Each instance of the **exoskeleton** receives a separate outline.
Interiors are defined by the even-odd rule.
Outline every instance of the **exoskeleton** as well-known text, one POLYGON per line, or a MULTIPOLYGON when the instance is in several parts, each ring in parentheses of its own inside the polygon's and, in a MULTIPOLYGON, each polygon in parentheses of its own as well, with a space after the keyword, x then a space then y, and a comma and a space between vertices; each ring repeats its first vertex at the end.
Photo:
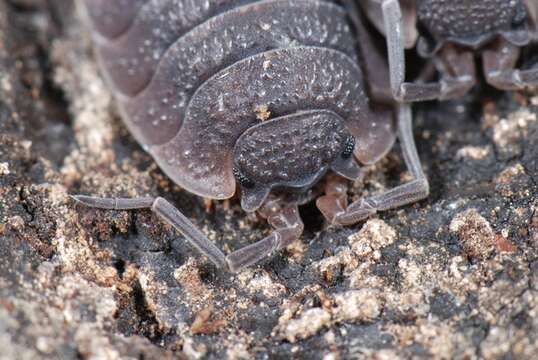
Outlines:
POLYGON ((297 206, 317 197, 317 206, 331 223, 348 224, 356 223, 379 210, 389 209, 428 196, 428 184, 421 169, 412 136, 410 108, 405 105, 395 107, 377 106, 369 97, 361 65, 375 61, 374 50, 365 35, 364 41, 357 41, 361 25, 356 16, 350 16, 352 9, 331 1, 302 0, 84 0, 83 5, 92 28, 97 57, 116 97, 123 120, 135 138, 153 157, 163 171, 176 183, 190 192, 210 199, 227 199, 240 192, 242 209, 251 212, 258 211, 275 230, 268 237, 226 256, 178 210, 163 198, 122 199, 75 196, 76 200, 93 207, 120 209, 150 208, 179 231, 217 266, 234 271, 254 263, 298 239, 304 229, 297 206), (355 180, 361 177, 360 164, 373 164, 392 148, 398 127, 405 160, 415 180, 375 196, 364 198, 348 206, 344 178, 355 180), (317 194, 311 189, 322 180, 326 182, 324 194, 317 194), (325 180, 327 172, 338 174, 338 180, 325 180))
POLYGON ((522 48, 538 42, 538 0, 358 0, 370 20, 386 36, 388 45, 392 92, 395 99, 406 102, 452 98, 462 96, 476 84, 477 78, 475 62, 475 56, 482 57, 482 66, 486 81, 496 88, 503 90, 517 90, 532 86, 538 86, 538 64, 526 69, 517 69, 522 48), (404 48, 415 47, 420 55, 431 60, 439 73, 439 81, 431 82, 405 82, 405 67, 404 48))

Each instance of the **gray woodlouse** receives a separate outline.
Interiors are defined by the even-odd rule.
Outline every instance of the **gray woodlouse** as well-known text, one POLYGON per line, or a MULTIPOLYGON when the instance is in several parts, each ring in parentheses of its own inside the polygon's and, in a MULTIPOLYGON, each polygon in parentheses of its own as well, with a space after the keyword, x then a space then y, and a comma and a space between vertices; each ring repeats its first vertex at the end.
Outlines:
MULTIPOLYGON (((332 223, 353 224, 376 212, 412 202, 428 196, 428 183, 422 172, 412 136, 410 107, 400 104, 395 111, 385 106, 372 104, 366 92, 359 56, 366 69, 379 69, 382 62, 368 39, 357 16, 349 16, 351 10, 333 1, 281 0, 251 1, 243 0, 83 0, 94 34, 97 56, 108 81, 113 88, 124 121, 131 132, 173 181, 192 193, 212 199, 225 199, 235 195, 237 182, 240 188, 242 207, 247 211, 258 211, 275 230, 268 237, 226 256, 178 210, 163 198, 120 199, 73 196, 76 200, 90 206, 114 209, 149 208, 185 235, 188 241, 219 267, 235 271, 250 265, 287 246, 302 234, 303 224, 298 213, 298 205, 314 199, 313 187, 329 170, 348 179, 356 180, 362 175, 357 160, 364 164, 374 163, 389 151, 395 139, 394 117, 398 117, 398 132, 406 163, 415 180, 374 196, 362 199, 347 206, 346 185, 340 178, 326 181, 325 194, 318 197, 316 203, 323 214, 332 223), (362 41, 356 41, 357 28, 362 41), (362 54, 356 49, 359 42, 362 54)), ((389 87, 386 67, 371 76, 379 85, 389 87)))
POLYGON ((482 66, 486 81, 494 87, 503 90, 518 90, 530 86, 538 86, 538 64, 529 69, 516 69, 522 48, 538 41, 538 0, 365 0, 359 2, 372 23, 386 36, 388 45, 392 92, 395 99, 408 102, 438 99, 442 100, 462 96, 476 84, 477 78, 474 60, 476 55, 482 56, 482 66), (440 75, 440 81, 426 83, 412 82, 405 82, 405 67, 404 48, 415 47, 420 55, 433 60, 433 64, 440 75))

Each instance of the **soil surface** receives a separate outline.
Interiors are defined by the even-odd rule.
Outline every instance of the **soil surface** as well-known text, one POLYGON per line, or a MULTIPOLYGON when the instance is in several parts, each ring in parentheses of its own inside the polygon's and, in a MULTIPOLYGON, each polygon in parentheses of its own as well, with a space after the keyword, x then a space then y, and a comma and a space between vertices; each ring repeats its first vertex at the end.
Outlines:
MULTIPOLYGON (((432 195, 425 201, 381 214, 351 227, 327 227, 313 205, 301 209, 307 229, 299 242, 256 267, 234 275, 219 271, 187 245, 182 236, 147 211, 103 211, 77 206, 67 195, 71 193, 117 196, 161 195, 172 201, 227 253, 266 235, 270 228, 261 220, 244 214, 236 200, 211 203, 188 193, 171 183, 129 134, 119 118, 112 97, 97 68, 89 38, 69 0, 0 0, 0 359, 331 359, 455 358, 460 359, 532 359, 538 352, 538 92, 500 93, 484 87, 458 101, 415 106, 415 132, 424 169, 431 182, 432 195)), ((350 195, 355 198, 382 190, 409 179, 397 147, 385 160, 367 169, 364 183, 355 185, 350 195)))

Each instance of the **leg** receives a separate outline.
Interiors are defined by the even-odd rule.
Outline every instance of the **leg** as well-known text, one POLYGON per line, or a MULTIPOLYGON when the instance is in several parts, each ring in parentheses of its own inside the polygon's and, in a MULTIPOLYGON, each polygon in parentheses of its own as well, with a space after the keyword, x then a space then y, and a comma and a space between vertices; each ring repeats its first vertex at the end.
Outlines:
POLYGON ((206 256, 219 268, 227 268, 227 263, 224 254, 188 219, 177 209, 171 204, 163 198, 158 197, 156 198, 135 198, 131 199, 115 198, 102 198, 80 195, 76 195, 71 197, 78 202, 91 207, 106 209, 123 210, 140 209, 149 208, 167 223, 171 225, 184 235, 191 245, 198 249, 202 254, 206 256))
POLYGON ((416 149, 412 133, 411 116, 411 110, 409 105, 400 105, 399 110, 399 138, 405 163, 414 178, 414 180, 396 187, 380 194, 365 198, 353 203, 345 210, 337 204, 338 196, 328 194, 327 203, 332 199, 332 204, 324 204, 325 200, 320 200, 323 209, 322 212, 329 214, 328 218, 334 223, 346 225, 353 224, 364 219, 378 211, 390 209, 417 201, 428 196, 429 192, 429 184, 421 168, 420 161, 416 149))
POLYGON ((405 60, 403 32, 402 17, 401 9, 398 0, 384 0, 382 4, 382 10, 386 37, 389 62, 389 73, 392 93, 396 100, 400 101, 404 101, 401 88, 405 80, 405 60))
POLYGON ((132 199, 110 198, 100 198, 81 195, 72 196, 76 201, 88 206, 106 209, 125 210, 149 208, 162 219, 183 234, 192 246, 196 248, 219 268, 224 268, 234 272, 251 265, 269 255, 274 251, 282 249, 298 238, 302 234, 303 225, 296 206, 281 208, 271 203, 273 207, 266 209, 268 222, 275 228, 275 232, 258 242, 236 251, 226 256, 188 219, 176 208, 163 198, 136 198, 132 199))
POLYGON ((463 50, 454 45, 446 44, 440 51, 434 61, 435 68, 441 75, 441 80, 437 83, 431 83, 437 86, 436 90, 432 93, 437 99, 442 100, 464 96, 476 83, 476 72, 473 53, 467 50, 463 50))
POLYGON ((348 187, 348 181, 338 176, 329 176, 326 181, 325 188, 325 195, 319 197, 316 201, 316 205, 327 221, 331 224, 335 223, 335 219, 338 214, 344 213, 348 205, 348 199, 347 195, 348 187))
POLYGON ((236 272, 241 269, 249 266, 269 256, 274 252, 284 248, 299 238, 303 231, 304 227, 303 223, 300 217, 297 205, 281 208, 278 205, 274 207, 271 203, 272 208, 266 207, 261 211, 263 216, 268 215, 267 219, 269 224, 276 230, 265 238, 255 243, 233 252, 226 257, 229 268, 232 272, 236 272))
POLYGON ((440 55, 442 61, 436 64, 443 75, 439 82, 427 83, 419 83, 405 82, 405 65, 404 42, 402 24, 402 14, 398 0, 383 0, 382 8, 385 25, 389 62, 391 89, 395 99, 400 102, 410 102, 450 98, 460 96, 475 84, 474 64, 472 54, 467 52, 460 52, 452 47, 447 47, 440 55))
POLYGON ((500 38, 494 45, 483 53, 483 66, 487 82, 498 89, 505 90, 519 90, 529 86, 538 86, 538 64, 531 69, 525 70, 514 69, 520 54, 520 48, 500 38))
POLYGON ((364 22, 370 20, 378 30, 382 30, 383 26, 383 18, 381 12, 381 6, 373 0, 366 0, 359 3, 352 0, 350 0, 344 3, 349 7, 349 15, 357 31, 358 45, 360 49, 359 54, 364 74, 367 79, 366 84, 368 86, 370 98, 378 103, 392 104, 394 101, 391 90, 386 57, 378 47, 371 31, 366 28, 364 22), (368 19, 360 16, 361 12, 365 12, 368 19), (363 6, 363 11, 359 11, 358 6, 363 6))
MULTIPOLYGON (((402 19, 404 39, 404 44, 406 49, 410 49, 415 46, 418 36, 417 25, 416 27, 417 19, 417 14, 415 0, 399 0, 398 3, 402 10, 402 19)), ((382 4, 385 0, 361 0, 356 2, 359 3, 365 15, 368 19, 381 34, 386 35, 382 9, 382 4)))

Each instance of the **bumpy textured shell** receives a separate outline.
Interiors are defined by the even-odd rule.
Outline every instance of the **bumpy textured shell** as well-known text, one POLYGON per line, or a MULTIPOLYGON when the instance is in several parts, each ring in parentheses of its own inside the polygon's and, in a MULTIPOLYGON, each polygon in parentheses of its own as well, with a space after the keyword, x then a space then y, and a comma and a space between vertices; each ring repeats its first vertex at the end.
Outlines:
POLYGON ((424 29, 419 47, 419 51, 425 55, 437 51, 444 42, 451 42, 473 48, 477 48, 490 41, 497 36, 501 36, 516 45, 521 46, 527 45, 531 39, 528 27, 528 13, 523 0, 417 0, 417 13, 419 25, 424 29))
MULTIPOLYGON (((282 186, 296 188, 309 188, 314 183, 327 171, 330 166, 336 171, 340 170, 341 165, 352 163, 347 161, 344 152, 351 136, 345 125, 343 119, 331 111, 324 111, 314 110, 281 117, 263 122, 248 129, 239 137, 234 148, 234 169, 243 178, 248 179, 248 183, 242 187, 242 205, 244 209, 249 210, 257 208, 264 200, 272 188, 282 186)), ((357 167, 353 175, 358 176, 359 171, 357 167)))
POLYGON ((284 119, 279 118, 261 123, 246 130, 239 138, 234 149, 234 157, 236 168, 256 184, 269 185, 275 184, 301 187, 310 183, 312 178, 316 177, 325 164, 330 164, 336 156, 340 155, 344 148, 346 139, 349 135, 341 118, 334 116, 334 113, 328 111, 314 114, 308 112, 295 114, 284 119), (266 145, 272 146, 271 152, 266 145), (297 152, 297 148, 301 149, 301 152, 297 152))
POLYGON ((330 111, 344 120, 346 128, 357 138, 356 157, 364 163, 372 163, 385 154, 395 139, 390 117, 376 117, 369 108, 359 67, 355 39, 344 8, 329 1, 303 0, 98 0, 83 0, 95 35, 97 53, 107 78, 115 91, 124 121, 133 134, 171 179, 194 194, 223 200, 234 194, 236 185, 233 173, 233 149, 238 139, 246 130, 262 121, 303 111, 321 110, 330 111))

